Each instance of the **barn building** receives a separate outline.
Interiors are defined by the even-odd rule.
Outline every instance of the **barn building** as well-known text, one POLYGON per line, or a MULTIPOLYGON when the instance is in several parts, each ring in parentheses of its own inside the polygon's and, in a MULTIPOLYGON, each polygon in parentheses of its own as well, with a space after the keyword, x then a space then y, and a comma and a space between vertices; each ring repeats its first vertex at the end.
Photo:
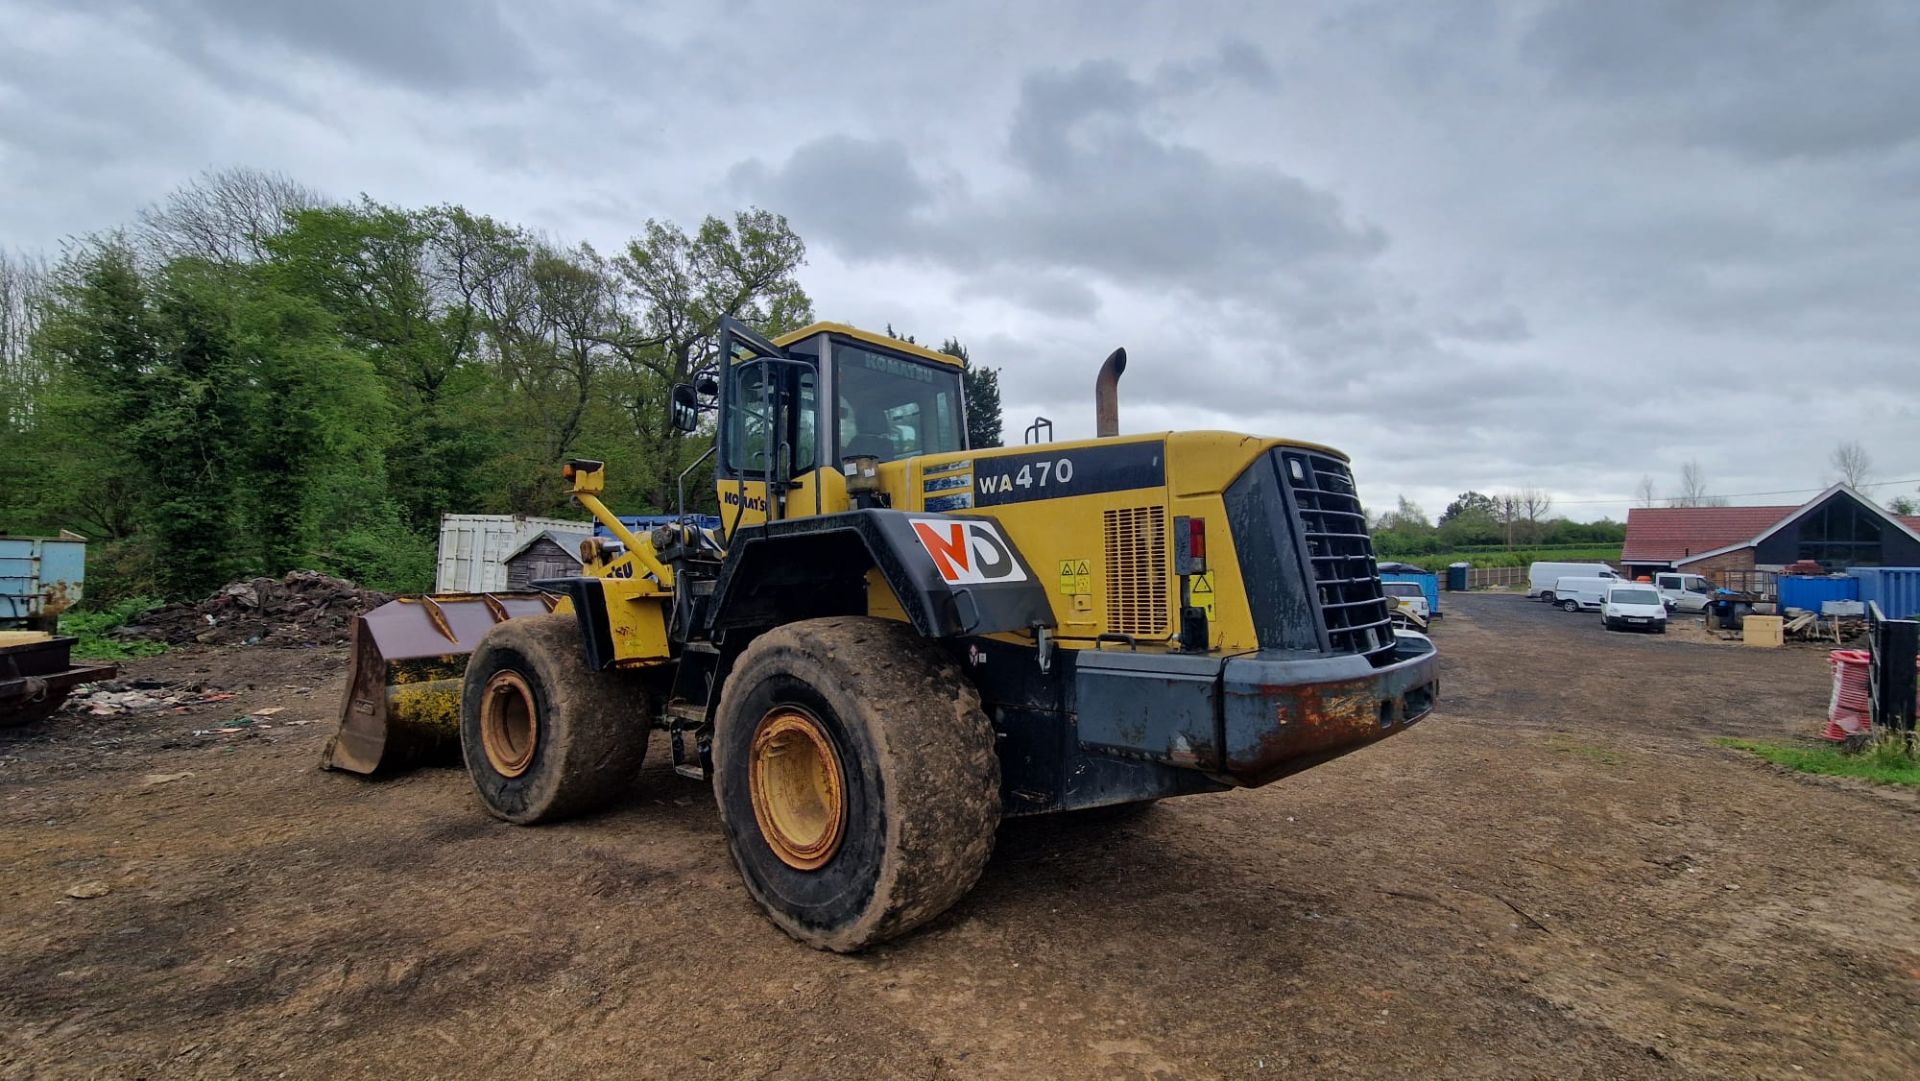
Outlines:
POLYGON ((507 589, 513 591, 532 590, 533 582, 546 579, 581 575, 580 542, 591 535, 586 532, 573 532, 554 529, 546 529, 528 534, 505 559, 507 571, 507 589))
POLYGON ((1920 566, 1920 517, 1895 516, 1846 484, 1837 484, 1802 505, 1788 506, 1634 508, 1629 511, 1622 566, 1633 577, 1668 570, 1702 574, 1718 582, 1725 571, 1774 570, 1808 559, 1833 572, 1856 566, 1920 566))

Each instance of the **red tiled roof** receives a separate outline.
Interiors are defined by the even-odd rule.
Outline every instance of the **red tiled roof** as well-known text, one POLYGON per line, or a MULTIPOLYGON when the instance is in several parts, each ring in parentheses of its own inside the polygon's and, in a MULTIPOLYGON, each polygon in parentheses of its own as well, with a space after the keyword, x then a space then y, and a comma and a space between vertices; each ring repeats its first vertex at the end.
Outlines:
POLYGON ((1796 506, 1633 508, 1629 510, 1622 562, 1668 562, 1750 540, 1802 507, 1796 506))
MULTIPOLYGON (((1749 541, 1789 517, 1805 509, 1807 505, 1787 506, 1630 508, 1622 562, 1668 562, 1749 541)), ((1894 516, 1910 530, 1920 534, 1920 516, 1894 516)))

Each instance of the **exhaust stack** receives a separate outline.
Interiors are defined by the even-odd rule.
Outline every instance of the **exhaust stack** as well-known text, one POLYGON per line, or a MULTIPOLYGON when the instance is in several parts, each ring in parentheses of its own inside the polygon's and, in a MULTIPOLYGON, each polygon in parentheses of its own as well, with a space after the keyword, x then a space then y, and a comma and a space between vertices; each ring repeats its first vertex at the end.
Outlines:
POLYGON ((1102 438, 1118 436, 1118 410, 1117 389, 1119 380, 1126 367, 1126 353, 1124 348, 1117 348, 1106 358, 1097 377, 1095 387, 1096 411, 1096 436, 1102 438))

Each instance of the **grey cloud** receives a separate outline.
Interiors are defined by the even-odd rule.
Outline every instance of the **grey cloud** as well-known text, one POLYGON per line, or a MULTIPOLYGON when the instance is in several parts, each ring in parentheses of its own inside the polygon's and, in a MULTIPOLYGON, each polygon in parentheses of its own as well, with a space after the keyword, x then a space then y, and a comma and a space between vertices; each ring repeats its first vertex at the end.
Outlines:
POLYGON ((1460 340, 1490 343, 1511 343, 1524 342, 1533 336, 1525 314, 1510 305, 1481 316, 1456 315, 1444 320, 1441 325, 1441 333, 1460 340))
POLYGON ((1666 485, 1689 457, 1737 492, 1821 481, 1826 447, 1856 437, 1883 463, 1920 461, 1911 373, 1920 309, 1909 297, 1920 266, 1920 43, 1911 3, 1645 2, 1191 4, 1176 17, 1122 18, 1093 0, 1048 5, 1019 36, 968 4, 745 5, 722 16, 683 0, 561 0, 537 6, 240 4, 240 0, 0 0, 0 243, 49 248, 63 235, 112 226, 204 168, 238 164, 281 170, 326 192, 415 204, 448 200, 612 252, 649 216, 686 221, 753 202, 787 213, 813 252, 804 280, 823 315, 963 341, 999 368, 1013 433, 1034 410, 1056 416, 1063 435, 1090 433, 1092 371, 1119 344, 1135 358, 1122 390, 1124 426, 1219 426, 1321 439, 1352 452, 1369 502, 1522 484, 1594 497, 1628 493, 1643 470, 1666 485), (797 63, 718 78, 743 29, 797 63), (1709 411, 1765 418, 1795 435, 1759 446, 1700 418, 1709 411), (1620 446, 1617 422, 1582 404, 1599 396, 1631 414, 1636 441, 1620 446))
POLYGON ((1272 61, 1262 49, 1243 37, 1231 36, 1222 41, 1216 52, 1197 58, 1170 61, 1160 65, 1154 75, 1155 88, 1164 93, 1187 93, 1206 89, 1227 80, 1235 81, 1253 90, 1270 91, 1279 88, 1280 80, 1272 61))
POLYGON ((1762 159, 1833 156, 1880 150, 1920 140, 1920 64, 1920 21, 1907 1, 1813 4, 1784 0, 1731 0, 1677 4, 1640 0, 1600 4, 1577 0, 1560 0, 1539 18, 1526 37, 1527 53, 1547 66, 1562 87, 1614 108, 1624 101, 1642 101, 1675 124, 1686 139, 1762 159))
POLYGON ((82 0, 77 7, 121 19, 161 38, 182 55, 232 75, 257 64, 259 48, 334 61, 371 77, 420 90, 447 90, 488 94, 523 89, 543 77, 517 28, 505 16, 501 3, 458 0, 183 0, 160 11, 125 0, 82 0), (239 47, 237 56, 218 46, 225 44, 239 47))
POLYGON ((912 217, 929 204, 931 187, 917 175, 903 145, 896 140, 869 140, 835 134, 801 145, 784 164, 774 169, 755 159, 738 164, 730 172, 730 182, 767 204, 793 215, 833 241, 846 255, 856 258, 896 253, 915 243, 918 236, 912 217))
MULTIPOLYGON (((972 275, 1071 269, 1115 282, 1223 296, 1319 292, 1348 264, 1369 262, 1387 247, 1383 230, 1353 222, 1336 196, 1271 166, 1230 162, 1154 133, 1151 112, 1164 92, 1108 60, 1031 74, 1023 82, 1006 141, 1006 160, 1017 180, 1004 192, 958 181, 942 185, 919 173, 899 140, 828 136, 803 144, 777 167, 752 158, 730 171, 735 187, 780 210, 851 258, 908 258, 929 261, 972 275)), ((1035 293, 1040 309, 1085 308, 1083 294, 1035 293)), ((1254 66, 1256 54, 1228 47, 1229 68, 1254 66)))
POLYGON ((1063 319, 1086 319, 1095 316, 1101 308, 1101 299, 1094 290, 1068 276, 1056 274, 1008 271, 983 274, 969 279, 961 285, 956 294, 960 299, 995 298, 1010 301, 1037 313, 1063 319))
POLYGON ((1285 272, 1292 265, 1322 257, 1367 259, 1386 247, 1381 230, 1351 223, 1337 197, 1272 167, 1223 162, 1197 148, 1162 139, 1149 130, 1146 113, 1152 101, 1148 89, 1113 62, 1095 62, 1064 72, 1029 75, 1009 135, 1010 156, 1025 171, 1029 189, 1003 208, 975 208, 969 217, 1014 251, 1036 259, 1082 263, 1117 280, 1155 280, 1174 285, 1206 281, 1220 288, 1285 272))

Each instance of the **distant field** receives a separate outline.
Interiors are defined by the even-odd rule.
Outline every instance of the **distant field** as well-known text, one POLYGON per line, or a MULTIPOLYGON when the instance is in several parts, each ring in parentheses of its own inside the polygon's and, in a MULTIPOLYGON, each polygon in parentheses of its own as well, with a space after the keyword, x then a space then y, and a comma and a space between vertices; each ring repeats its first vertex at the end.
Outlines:
POLYGON ((1476 567, 1525 566, 1537 561, 1578 562, 1604 562, 1617 565, 1622 552, 1622 545, 1566 548, 1498 550, 1466 549, 1419 555, 1400 555, 1384 552, 1378 553, 1380 560, 1409 563, 1434 571, 1442 571, 1451 563, 1465 561, 1476 567))

